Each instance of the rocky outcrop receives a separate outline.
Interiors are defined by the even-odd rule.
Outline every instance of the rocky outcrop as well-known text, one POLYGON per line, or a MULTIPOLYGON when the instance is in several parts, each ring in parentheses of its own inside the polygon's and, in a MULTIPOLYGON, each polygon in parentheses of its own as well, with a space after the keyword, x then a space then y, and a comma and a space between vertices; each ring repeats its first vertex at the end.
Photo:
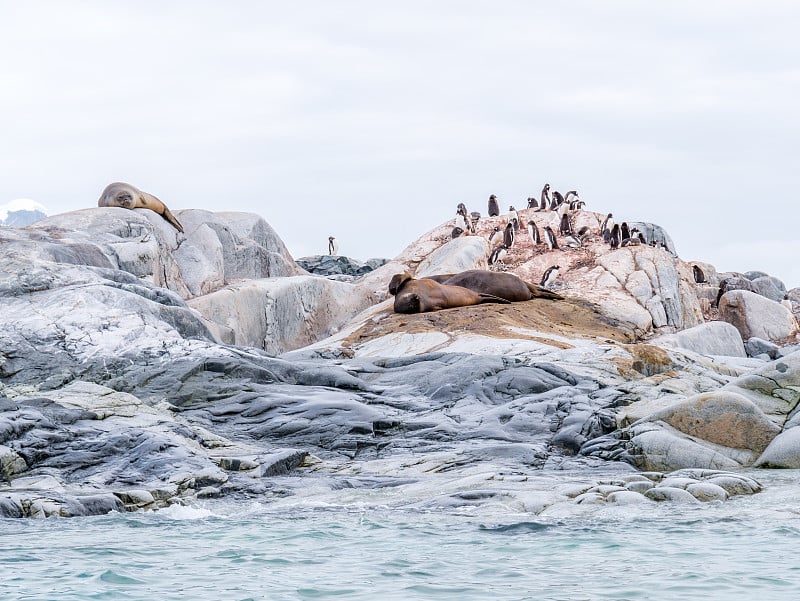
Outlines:
POLYGON ((261 279, 231 286, 189 301, 189 306, 208 318, 217 337, 225 343, 259 348, 271 354, 278 354, 305 346, 331 335, 376 301, 366 288, 312 276, 297 276, 293 277, 261 279))
POLYGON ((699 394, 657 410, 628 426, 584 445, 581 452, 594 456, 624 460, 642 469, 671 470, 685 468, 732 469, 755 465, 761 467, 792 467, 796 457, 800 457, 799 437, 792 432, 795 428, 794 418, 800 399, 800 353, 795 353, 778 361, 773 362, 752 373, 736 379, 714 392, 699 394))
POLYGON ((653 344, 661 345, 673 348, 680 348, 704 355, 720 355, 738 357, 746 356, 744 344, 738 330, 733 326, 725 322, 716 321, 704 323, 673 334, 659 337, 652 340, 653 344))
POLYGON ((365 263, 349 257, 334 255, 314 255, 297 259, 296 263, 304 270, 315 275, 328 276, 349 276, 350 281, 358 277, 366 274, 387 263, 388 259, 369 259, 365 263))
POLYGON ((768 299, 756 293, 745 290, 733 290, 723 294, 719 302, 719 314, 721 319, 735 326, 745 340, 755 337, 771 341, 782 341, 796 334, 798 330, 798 323, 790 311, 780 303, 768 299))

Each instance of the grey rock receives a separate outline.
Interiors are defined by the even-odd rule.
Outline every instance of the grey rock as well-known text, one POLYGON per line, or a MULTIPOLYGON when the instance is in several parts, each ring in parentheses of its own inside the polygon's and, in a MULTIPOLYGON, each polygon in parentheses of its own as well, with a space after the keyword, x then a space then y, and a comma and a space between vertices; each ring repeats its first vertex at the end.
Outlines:
POLYGON ((781 356, 780 347, 772 342, 755 337, 751 337, 747 341, 744 346, 748 356, 752 357, 756 357, 760 355, 766 355, 771 360, 775 359, 781 356))
POLYGON ((741 357, 746 356, 742 338, 737 329, 732 325, 725 322, 716 321, 714 322, 707 322, 670 335, 662 336, 652 340, 653 344, 689 350, 704 355, 715 355, 741 357))
POLYGON ((348 257, 336 255, 315 255, 297 259, 296 262, 301 268, 310 273, 317 275, 327 276, 336 275, 345 275, 357 277, 370 272, 388 262, 388 259, 371 259, 366 262, 361 262, 348 257))
POLYGON ((754 292, 771 300, 778 302, 784 299, 787 291, 782 281, 777 278, 770 276, 762 276, 751 280, 754 292))

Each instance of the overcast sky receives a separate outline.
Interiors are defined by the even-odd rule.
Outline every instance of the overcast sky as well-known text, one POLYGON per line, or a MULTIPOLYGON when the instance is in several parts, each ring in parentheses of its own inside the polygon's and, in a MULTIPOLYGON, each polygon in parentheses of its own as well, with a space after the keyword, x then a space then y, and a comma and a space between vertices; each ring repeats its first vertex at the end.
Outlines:
POLYGON ((161 198, 172 209, 238 210, 259 213, 277 230, 295 257, 327 252, 327 235, 338 237, 341 253, 360 259, 394 256, 416 237, 454 215, 458 202, 485 213, 489 194, 519 208, 547 182, 557 190, 578 189, 588 208, 623 219, 655 222, 668 229, 682 258, 711 262, 721 271, 760 269, 784 279, 788 287, 800 286, 800 252, 798 190, 800 147, 800 4, 793 2, 508 1, 304 2, 0 2, 0 204, 19 198, 33 198, 54 213, 94 206, 107 183, 124 180, 161 198))

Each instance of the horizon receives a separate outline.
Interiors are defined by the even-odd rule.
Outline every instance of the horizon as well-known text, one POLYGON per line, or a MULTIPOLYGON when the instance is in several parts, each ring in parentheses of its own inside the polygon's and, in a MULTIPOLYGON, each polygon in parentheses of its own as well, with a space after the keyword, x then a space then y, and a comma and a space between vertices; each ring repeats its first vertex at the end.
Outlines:
POLYGON ((458 202, 485 215, 488 195, 497 194, 502 212, 538 195, 546 181, 554 190, 578 190, 588 210, 661 225, 671 236, 682 260, 710 262, 719 272, 760 270, 780 278, 788 288, 800 286, 799 243, 794 218, 796 140, 800 135, 795 99, 800 95, 800 46, 793 31, 800 6, 774 0, 754 7, 745 2, 672 3, 663 6, 616 0, 600 5, 584 0, 569 0, 556 6, 511 2, 496 6, 477 2, 408 3, 402 6, 311 3, 298 7, 252 1, 226 7, 209 1, 65 6, 52 2, 17 6, 0 25, 0 48, 8 59, 0 67, 8 93, 0 97, 0 204, 18 198, 32 198, 55 213, 96 206, 101 190, 112 181, 125 181, 160 198, 171 209, 235 210, 259 214, 276 230, 294 257, 326 253, 329 234, 339 239, 340 253, 360 260, 396 256, 416 237, 454 217, 458 202), (135 45, 119 32, 135 32, 135 45))

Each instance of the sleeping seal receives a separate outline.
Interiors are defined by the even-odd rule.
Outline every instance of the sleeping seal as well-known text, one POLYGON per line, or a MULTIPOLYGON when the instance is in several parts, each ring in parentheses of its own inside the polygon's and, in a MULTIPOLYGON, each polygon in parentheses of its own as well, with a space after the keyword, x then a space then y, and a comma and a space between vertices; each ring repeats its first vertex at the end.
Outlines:
POLYGON ((118 207, 130 209, 141 208, 149 209, 160 215, 180 232, 184 232, 183 227, 162 201, 149 193, 143 192, 131 185, 123 182, 115 182, 107 186, 102 193, 98 201, 98 207, 118 207))

